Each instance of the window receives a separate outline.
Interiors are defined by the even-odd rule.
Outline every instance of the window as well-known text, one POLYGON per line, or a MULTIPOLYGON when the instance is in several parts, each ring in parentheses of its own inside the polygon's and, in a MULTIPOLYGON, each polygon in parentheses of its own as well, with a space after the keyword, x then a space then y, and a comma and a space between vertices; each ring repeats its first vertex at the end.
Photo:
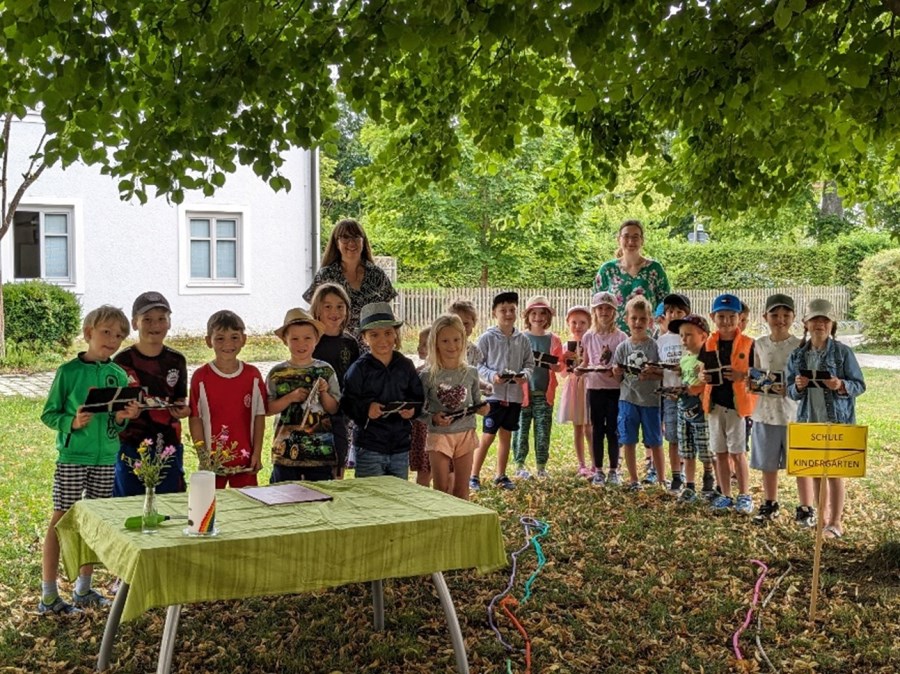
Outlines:
POLYGON ((44 279, 56 281, 71 281, 73 263, 72 227, 73 215, 72 210, 48 207, 16 211, 13 222, 14 276, 19 279, 44 279))
POLYGON ((238 284, 241 276, 240 262, 241 230, 240 218, 233 215, 221 216, 189 214, 189 239, 190 281, 195 282, 221 282, 238 284))

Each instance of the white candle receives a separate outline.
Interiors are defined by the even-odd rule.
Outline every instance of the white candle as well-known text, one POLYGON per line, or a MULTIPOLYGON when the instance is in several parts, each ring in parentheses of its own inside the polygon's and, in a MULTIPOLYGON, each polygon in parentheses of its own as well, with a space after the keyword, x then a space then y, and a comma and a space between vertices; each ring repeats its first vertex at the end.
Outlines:
POLYGON ((210 471, 196 471, 190 475, 188 498, 188 532, 194 534, 208 534, 214 532, 216 502, 215 501, 215 474, 210 471))

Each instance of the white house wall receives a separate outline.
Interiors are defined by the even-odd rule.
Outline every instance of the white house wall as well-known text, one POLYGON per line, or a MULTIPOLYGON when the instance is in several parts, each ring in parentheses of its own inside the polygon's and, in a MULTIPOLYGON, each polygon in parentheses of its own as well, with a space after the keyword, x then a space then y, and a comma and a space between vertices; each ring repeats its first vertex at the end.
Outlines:
MULTIPOLYGON (((161 198, 152 198, 144 205, 119 200, 116 180, 101 174, 99 168, 76 164, 64 170, 58 167, 48 168, 26 193, 18 211, 67 205, 73 212, 72 265, 74 277, 63 285, 77 294, 85 311, 106 302, 123 308, 129 315, 133 299, 142 292, 153 289, 163 293, 171 302, 173 333, 203 333, 208 316, 218 309, 232 309, 243 318, 251 332, 270 331, 279 325, 288 307, 305 304, 300 295, 310 283, 317 258, 311 231, 317 221, 317 213, 310 212, 310 153, 297 148, 286 155, 282 173, 293 183, 291 192, 274 192, 248 168, 240 167, 210 199, 199 193, 187 193, 184 204, 177 206, 161 198), (198 210, 241 214, 245 252, 240 287, 207 287, 190 283, 186 212, 198 210)), ((43 129, 39 118, 33 117, 14 123, 11 135, 11 164, 9 173, 11 188, 17 187, 43 129)), ((13 232, 11 228, 0 245, 0 259, 4 283, 14 279, 13 232)))

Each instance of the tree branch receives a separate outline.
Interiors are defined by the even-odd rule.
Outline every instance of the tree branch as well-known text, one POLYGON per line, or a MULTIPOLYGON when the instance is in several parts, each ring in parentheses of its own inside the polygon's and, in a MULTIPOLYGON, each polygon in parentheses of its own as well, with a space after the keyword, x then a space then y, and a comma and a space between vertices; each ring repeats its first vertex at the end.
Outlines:
POLYGON ((48 135, 45 131, 31 157, 31 161, 27 170, 23 175, 23 180, 7 207, 6 201, 7 191, 7 164, 9 153, 9 145, 8 141, 11 122, 11 113, 7 113, 3 131, 5 144, 3 166, 3 179, 2 196, 4 209, 2 223, 0 227, 0 241, 6 235, 12 223, 17 207, 28 188, 38 179, 47 166, 46 161, 41 152, 48 135), (40 165, 35 168, 36 162, 40 156, 40 165))

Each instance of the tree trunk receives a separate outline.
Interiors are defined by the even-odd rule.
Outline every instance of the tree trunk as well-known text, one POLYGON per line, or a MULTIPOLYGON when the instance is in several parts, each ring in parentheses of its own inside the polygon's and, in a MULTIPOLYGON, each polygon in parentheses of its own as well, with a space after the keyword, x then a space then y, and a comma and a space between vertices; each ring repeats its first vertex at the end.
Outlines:
POLYGON ((836 181, 832 180, 828 180, 823 183, 821 204, 819 213, 823 216, 835 216, 843 219, 844 213, 842 199, 838 193, 836 181))
POLYGON ((5 307, 3 294, 3 290, 2 267, 0 267, 0 361, 3 361, 6 357, 5 328, 5 307))

